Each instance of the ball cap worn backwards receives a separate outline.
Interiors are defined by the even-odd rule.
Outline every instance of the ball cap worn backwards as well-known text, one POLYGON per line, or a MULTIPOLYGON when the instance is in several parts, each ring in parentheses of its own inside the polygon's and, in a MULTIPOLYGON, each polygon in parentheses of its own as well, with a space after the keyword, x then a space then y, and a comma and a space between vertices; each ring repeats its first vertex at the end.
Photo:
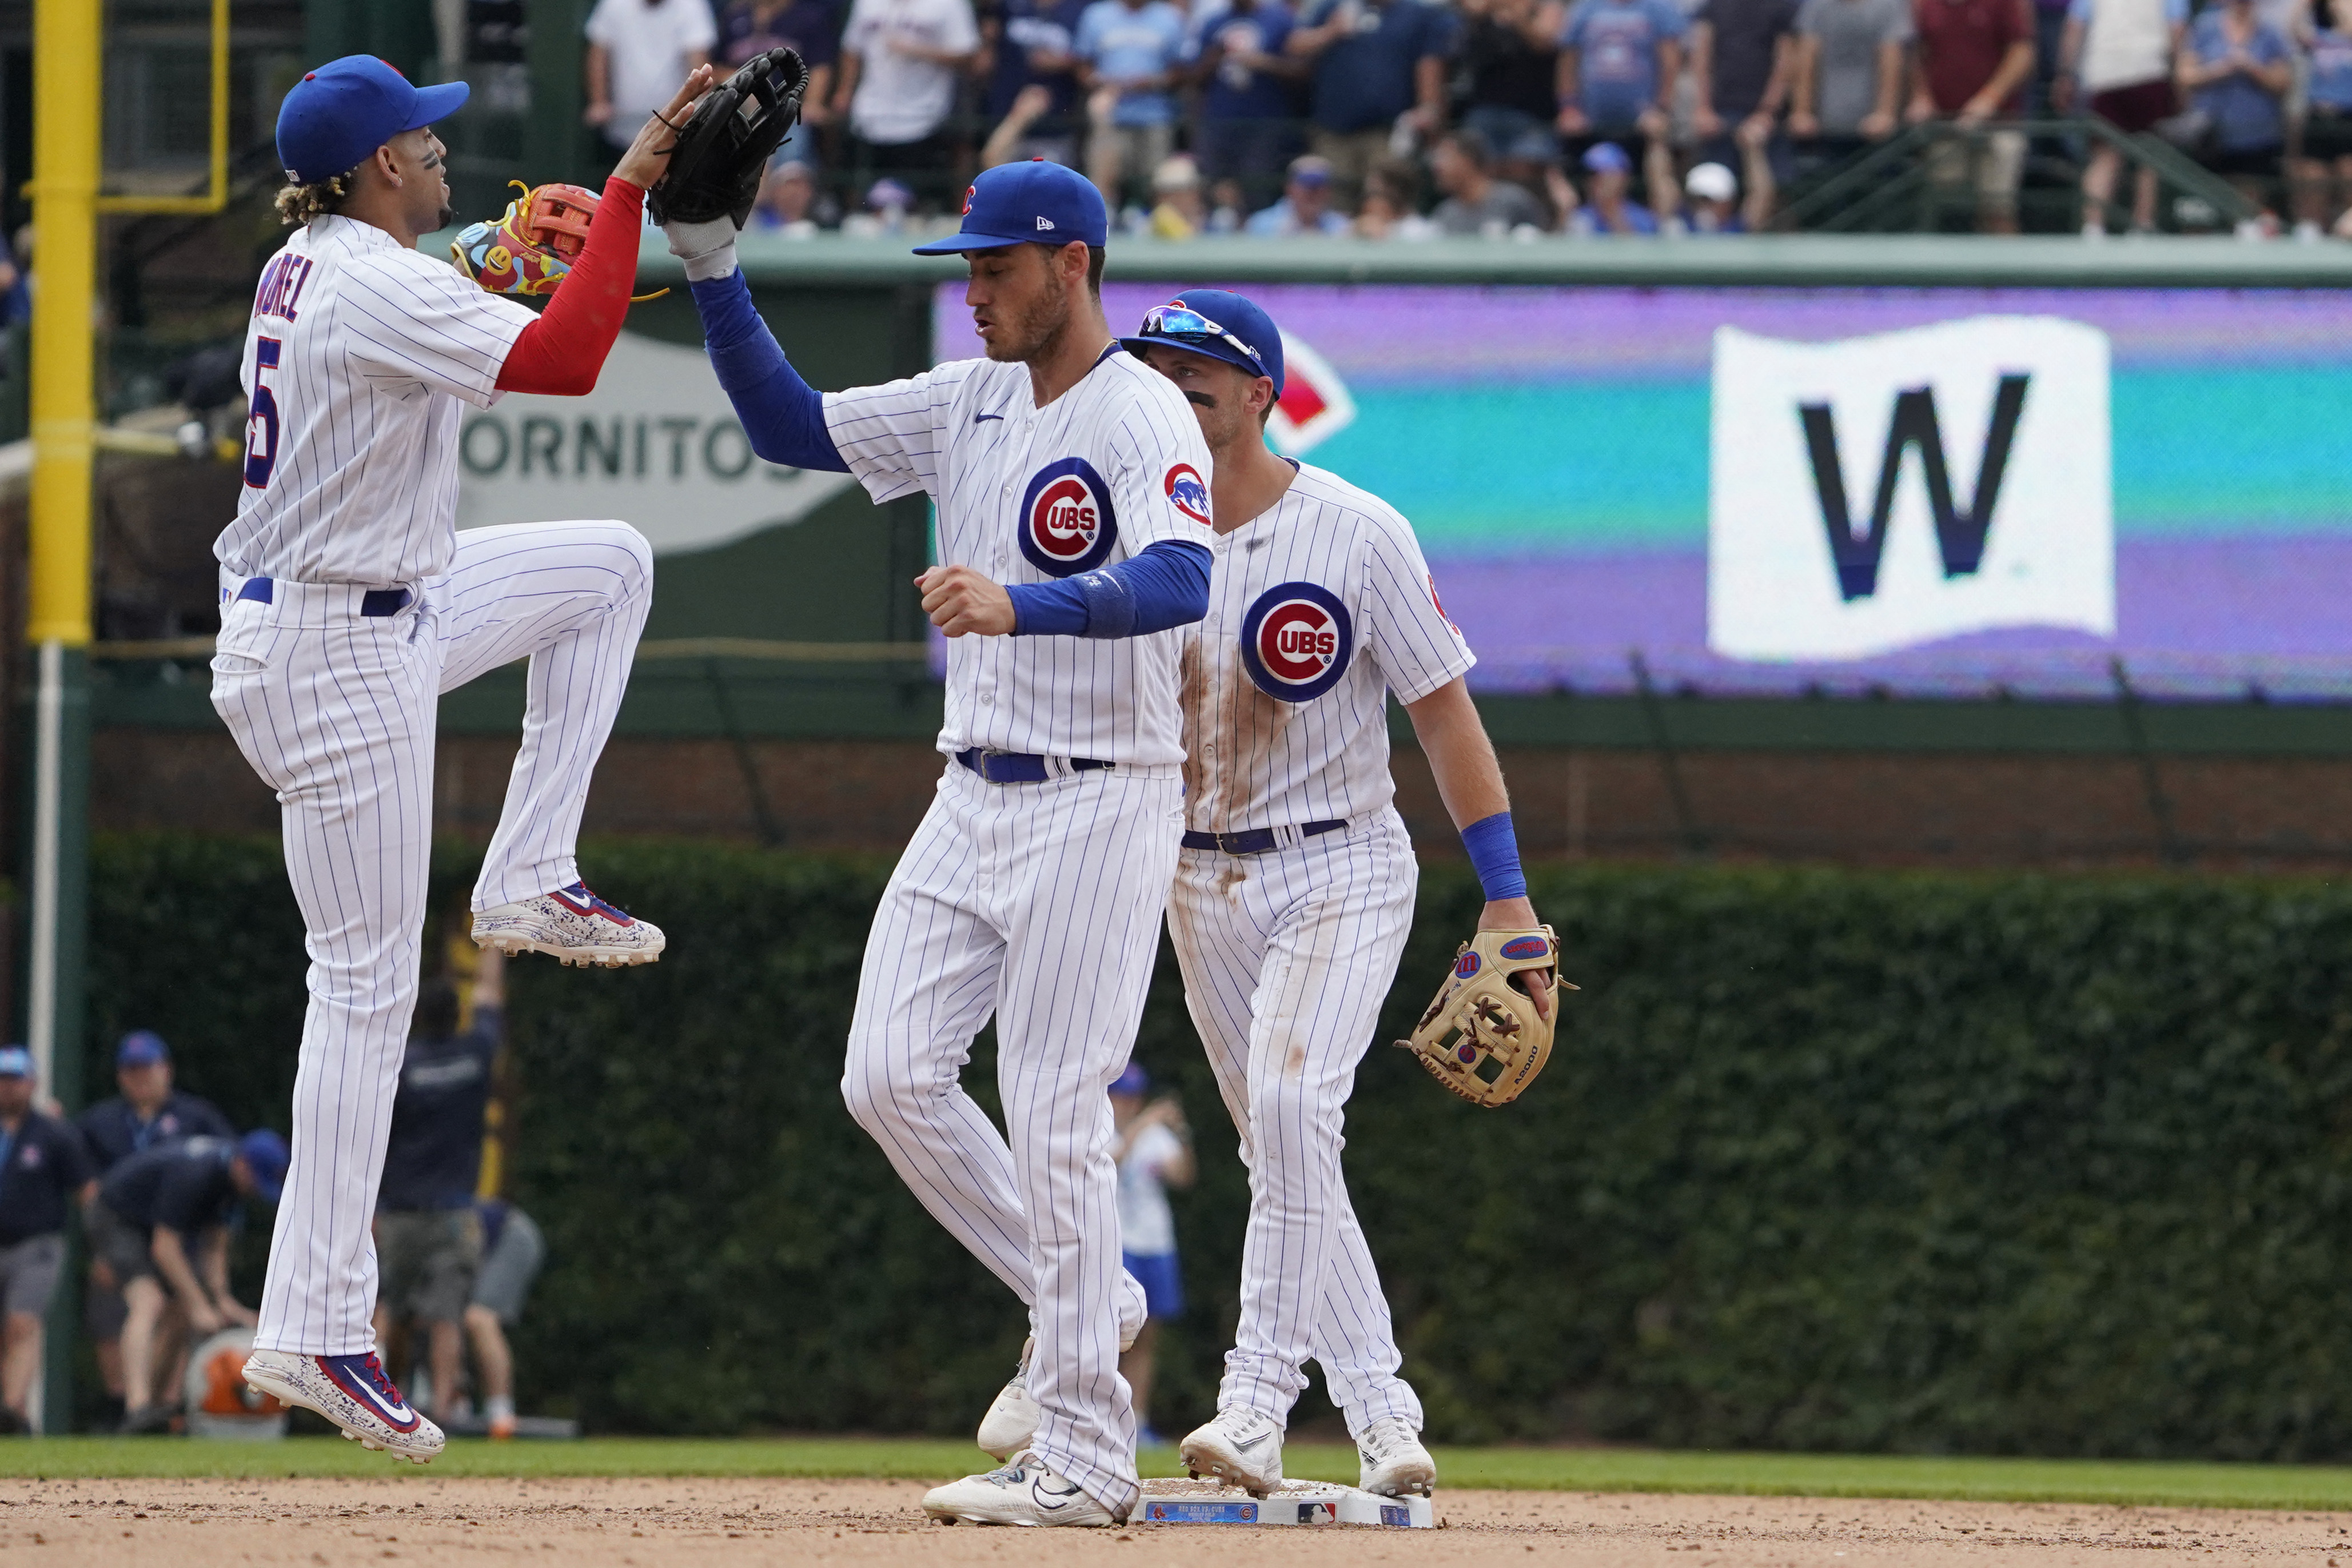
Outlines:
POLYGON ((1252 301, 1234 292, 1211 288, 1192 288, 1177 295, 1168 305, 1189 310, 1214 325, 1224 336, 1199 333, 1175 333, 1153 329, 1150 313, 1142 333, 1119 339, 1120 345, 1139 359, 1151 345, 1178 348, 1232 363, 1251 374, 1269 376, 1278 399, 1286 386, 1281 334, 1267 314, 1252 301), (1247 353, 1241 351, 1228 338, 1246 346, 1247 353))
POLYGON ((1108 214, 1101 195, 1090 180, 1072 168, 1040 161, 1003 164, 981 172, 968 190, 959 232, 913 248, 917 255, 942 255, 1034 243, 1059 246, 1076 241, 1097 248, 1107 246, 1108 214))
POLYGON ((469 89, 464 81, 418 88, 390 65, 373 57, 356 55, 338 58, 306 74, 286 97, 277 122, 276 141, 281 164, 297 184, 315 183, 350 172, 395 135, 425 127, 455 112, 467 99, 469 89))

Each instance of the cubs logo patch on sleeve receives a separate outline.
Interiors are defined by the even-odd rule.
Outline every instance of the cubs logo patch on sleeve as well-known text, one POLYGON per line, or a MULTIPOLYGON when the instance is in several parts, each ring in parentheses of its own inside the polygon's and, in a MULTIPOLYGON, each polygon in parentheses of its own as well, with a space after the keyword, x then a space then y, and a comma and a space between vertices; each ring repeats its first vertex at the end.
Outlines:
POLYGON ((1033 565, 1053 576, 1065 579, 1103 565, 1112 551, 1117 537, 1116 517, 1108 486, 1087 460, 1072 456, 1045 465, 1028 482, 1016 522, 1021 551, 1033 565))
POLYGON ((1241 628, 1243 663, 1255 685, 1270 696, 1291 703, 1307 702, 1331 690, 1344 675, 1352 650, 1351 617, 1342 601, 1317 583, 1290 582, 1270 588, 1255 601, 1244 617, 1241 628))
POLYGON ((1165 476, 1164 488, 1171 501, 1182 515, 1204 526, 1213 527, 1212 500, 1208 486, 1191 465, 1180 463, 1172 466, 1165 476))

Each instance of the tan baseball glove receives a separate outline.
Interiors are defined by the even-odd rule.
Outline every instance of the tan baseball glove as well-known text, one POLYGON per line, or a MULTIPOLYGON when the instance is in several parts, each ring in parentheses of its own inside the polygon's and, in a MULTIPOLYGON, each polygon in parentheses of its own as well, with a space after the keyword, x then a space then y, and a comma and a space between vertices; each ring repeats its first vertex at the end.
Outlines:
POLYGON ((1537 1077, 1549 1060, 1558 1019, 1559 992, 1579 988, 1558 978, 1556 934, 1549 925, 1530 931, 1480 931, 1459 948, 1454 967, 1410 1038, 1394 1043, 1414 1052, 1433 1078, 1471 1103, 1490 1108, 1510 1103, 1537 1077), (1543 987, 1551 1017, 1540 1015, 1530 994, 1511 982, 1524 975, 1528 988, 1543 987))

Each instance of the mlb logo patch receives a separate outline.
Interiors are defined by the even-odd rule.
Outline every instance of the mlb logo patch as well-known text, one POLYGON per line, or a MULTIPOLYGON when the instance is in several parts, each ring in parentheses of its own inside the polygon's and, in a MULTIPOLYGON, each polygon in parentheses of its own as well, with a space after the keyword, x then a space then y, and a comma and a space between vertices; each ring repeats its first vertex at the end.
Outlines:
POLYGON ((1303 703, 1324 695, 1337 685, 1345 674, 1352 650, 1351 617, 1339 598, 1317 583, 1293 582, 1274 586, 1259 596, 1244 615, 1241 628, 1243 664, 1255 685, 1268 695, 1286 702, 1303 703))
POLYGON ((1164 481, 1164 491, 1177 509, 1189 518, 1204 526, 1213 526, 1211 494, 1207 485, 1194 468, 1187 464, 1179 464, 1169 469, 1164 481))
POLYGON ((1042 467, 1027 485, 1016 520, 1019 546, 1024 558, 1040 570, 1058 579, 1079 574, 1101 565, 1109 557, 1117 538, 1116 516, 1108 485, 1085 459, 1072 457, 1042 467))

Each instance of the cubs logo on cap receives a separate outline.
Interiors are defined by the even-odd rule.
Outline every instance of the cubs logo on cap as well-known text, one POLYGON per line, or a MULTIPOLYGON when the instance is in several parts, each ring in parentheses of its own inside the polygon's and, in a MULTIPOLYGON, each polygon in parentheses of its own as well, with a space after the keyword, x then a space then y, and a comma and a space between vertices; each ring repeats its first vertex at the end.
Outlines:
POLYGON ((1041 467, 1026 486, 1017 519, 1018 541, 1023 554, 1033 565, 1056 578, 1074 576, 1099 566, 1108 558, 1117 538, 1116 515, 1108 486, 1087 460, 1072 456, 1041 467))
POLYGON ((1177 464, 1169 470, 1164 480, 1165 492, 1180 512, 1202 525, 1213 527, 1211 495, 1207 485, 1190 464, 1177 464))
POLYGON ((1251 605, 1241 624, 1242 661, 1253 682, 1268 695, 1292 704, 1309 701, 1331 690, 1344 675, 1352 650, 1351 617, 1339 597, 1316 583, 1289 582, 1267 590, 1251 605))

